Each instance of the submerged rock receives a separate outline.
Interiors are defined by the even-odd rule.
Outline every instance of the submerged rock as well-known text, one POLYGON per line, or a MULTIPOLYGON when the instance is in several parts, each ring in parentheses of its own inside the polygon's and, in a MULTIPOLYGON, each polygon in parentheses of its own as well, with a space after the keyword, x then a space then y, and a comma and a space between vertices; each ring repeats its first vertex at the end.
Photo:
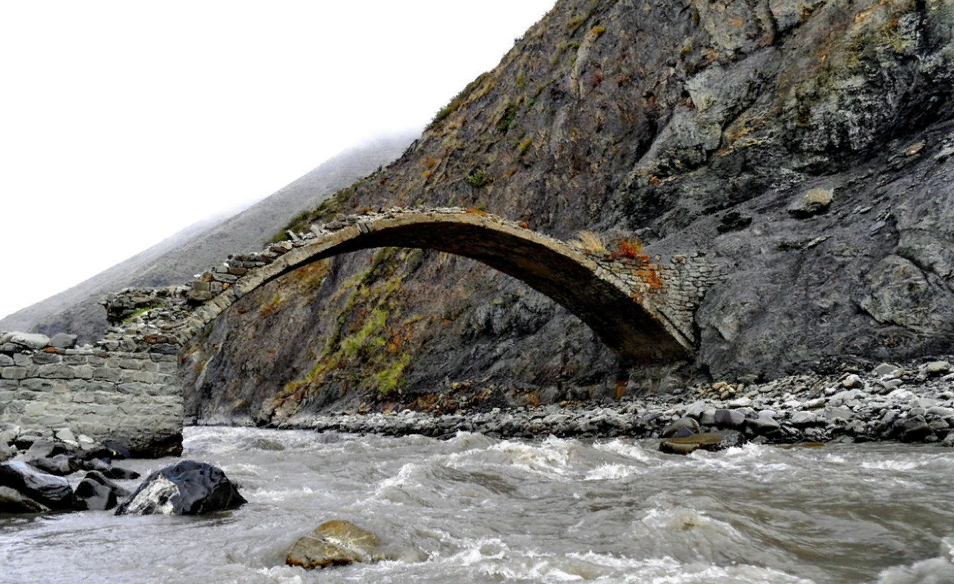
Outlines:
POLYGON ((247 501, 240 495, 236 486, 229 480, 221 469, 206 463, 191 461, 182 461, 174 465, 163 468, 149 475, 129 499, 123 502, 117 509, 116 514, 146 515, 153 514, 182 515, 195 515, 236 508, 247 501))
POLYGON ((53 510, 64 510, 72 508, 72 490, 68 482, 63 478, 43 473, 23 461, 14 461, 0 464, 0 486, 9 488, 53 510))
POLYGON ((322 524, 312 532, 298 539, 286 557, 286 564, 310 569, 321 568, 334 565, 345 565, 357 562, 366 562, 379 559, 380 545, 378 538, 373 534, 349 522, 340 520, 333 520, 322 524))
POLYGON ((659 450, 665 453, 687 455, 697 450, 717 451, 740 445, 744 439, 738 432, 730 431, 716 434, 696 434, 688 437, 676 438, 668 438, 661 441, 659 445, 659 450))

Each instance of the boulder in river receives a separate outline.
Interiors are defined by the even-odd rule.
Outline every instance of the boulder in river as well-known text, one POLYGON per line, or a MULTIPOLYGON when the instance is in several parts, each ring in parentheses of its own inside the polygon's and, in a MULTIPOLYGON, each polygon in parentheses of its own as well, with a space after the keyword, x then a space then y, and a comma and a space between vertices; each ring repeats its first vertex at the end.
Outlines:
POLYGON ((72 508, 72 490, 66 479, 41 472, 23 461, 0 463, 0 486, 14 490, 31 499, 53 510, 66 510, 72 508))
POLYGON ((324 523, 310 533, 298 539, 286 557, 286 564, 310 569, 321 568, 334 565, 343 565, 380 559, 380 543, 375 535, 347 521, 333 520, 324 523))
POLYGON ((79 510, 108 510, 117 506, 119 499, 130 495, 127 490, 111 481, 98 471, 90 471, 77 486, 74 492, 74 509, 79 510))
POLYGON ((733 430, 709 434, 697 434, 687 437, 663 439, 659 445, 659 450, 665 453, 687 455, 698 450, 717 451, 741 445, 744 441, 743 435, 733 430))
POLYGON ((146 515, 153 514, 182 515, 195 515, 236 508, 246 502, 234 484, 229 480, 221 469, 206 463, 191 461, 183 461, 161 469, 149 475, 132 495, 117 508, 116 514, 146 515))
POLYGON ((49 508, 14 489, 0 485, 0 513, 37 513, 50 512, 49 508))

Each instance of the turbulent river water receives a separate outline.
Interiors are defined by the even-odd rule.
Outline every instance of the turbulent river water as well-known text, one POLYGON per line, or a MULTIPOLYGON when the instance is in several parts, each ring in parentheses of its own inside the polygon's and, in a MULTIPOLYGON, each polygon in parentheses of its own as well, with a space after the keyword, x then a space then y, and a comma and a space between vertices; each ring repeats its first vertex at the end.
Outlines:
MULTIPOLYGON (((544 439, 536 441, 500 440, 466 432, 444 441, 420 437, 393 438, 231 428, 188 428, 183 457, 217 464, 237 483, 249 503, 236 511, 199 518, 158 516, 118 517, 107 511, 0 519, 0 583, 151 583, 470 582, 801 583, 954 583, 954 452, 936 447, 874 444, 785 449, 758 445, 681 457, 658 453, 655 441, 544 439), (404 550, 402 560, 307 571, 283 565, 285 554, 296 539, 325 520, 348 519, 404 550)), ((126 461, 125 466, 145 473, 170 461, 126 461)))

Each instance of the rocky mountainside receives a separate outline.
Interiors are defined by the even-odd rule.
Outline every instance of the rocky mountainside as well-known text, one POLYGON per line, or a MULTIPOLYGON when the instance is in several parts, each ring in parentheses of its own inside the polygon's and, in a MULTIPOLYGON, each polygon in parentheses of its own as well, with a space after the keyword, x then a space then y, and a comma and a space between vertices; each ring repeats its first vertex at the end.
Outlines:
POLYGON ((106 316, 100 302, 106 295, 131 286, 163 286, 183 283, 190 280, 193 275, 221 262, 228 254, 260 249, 264 242, 273 237, 293 216, 318 204, 328 196, 362 176, 398 157, 414 137, 410 133, 378 138, 361 146, 342 152, 277 192, 233 216, 224 216, 197 223, 152 247, 67 290, 8 316, 0 321, 0 330, 34 331, 50 335, 63 331, 70 331, 84 341, 91 341, 102 337, 107 325, 106 316))
POLYGON ((954 4, 947 0, 562 0, 520 39, 495 69, 477 78, 447 105, 398 161, 347 188, 295 223, 298 229, 336 214, 397 205, 461 206, 488 211, 560 238, 571 239, 581 230, 597 232, 607 242, 636 235, 653 256, 700 252, 724 267, 726 278, 708 291, 696 315, 698 350, 693 362, 627 372, 586 326, 555 303, 514 280, 470 260, 424 251, 388 249, 350 254, 301 269, 241 299, 197 340, 181 373, 195 415, 205 420, 274 422, 298 412, 399 401, 417 406, 452 408, 466 400, 525 399, 528 403, 666 389, 675 375, 751 381, 831 366, 839 361, 914 358, 954 349, 954 101, 954 4))

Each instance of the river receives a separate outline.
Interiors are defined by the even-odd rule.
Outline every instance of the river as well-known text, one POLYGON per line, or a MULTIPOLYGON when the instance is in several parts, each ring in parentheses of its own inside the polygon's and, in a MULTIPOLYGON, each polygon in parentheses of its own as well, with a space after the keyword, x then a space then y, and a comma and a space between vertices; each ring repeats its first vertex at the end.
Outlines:
MULTIPOLYGON (((380 583, 548 582, 719 583, 954 583, 954 500, 952 496, 954 452, 940 447, 873 444, 789 448, 751 445, 717 453, 698 452, 686 457, 660 454, 651 440, 499 440, 465 432, 446 440, 228 428, 187 428, 184 458, 216 463, 237 483, 249 503, 236 511, 199 518, 157 516, 117 517, 107 511, 19 518, 0 516, 0 583, 266 583, 357 582, 380 583), (404 550, 402 560, 310 571, 284 566, 284 555, 298 537, 329 519, 348 519, 404 550)), ((135 460, 122 465, 144 473, 173 461, 135 460)))

